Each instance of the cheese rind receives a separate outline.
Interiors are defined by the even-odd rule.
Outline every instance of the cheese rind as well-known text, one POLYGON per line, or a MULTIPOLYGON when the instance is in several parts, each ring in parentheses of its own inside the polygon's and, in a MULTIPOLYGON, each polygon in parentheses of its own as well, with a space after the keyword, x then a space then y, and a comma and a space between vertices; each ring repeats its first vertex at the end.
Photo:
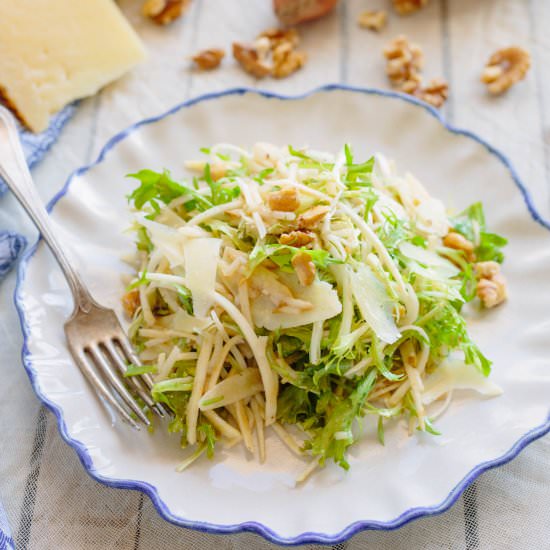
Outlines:
POLYGON ((73 100, 95 94, 101 87, 118 78, 136 64, 145 58, 145 50, 140 40, 112 0, 1 0, 0 5, 0 91, 6 102, 30 129, 36 132, 42 131, 48 126, 49 116, 73 100))

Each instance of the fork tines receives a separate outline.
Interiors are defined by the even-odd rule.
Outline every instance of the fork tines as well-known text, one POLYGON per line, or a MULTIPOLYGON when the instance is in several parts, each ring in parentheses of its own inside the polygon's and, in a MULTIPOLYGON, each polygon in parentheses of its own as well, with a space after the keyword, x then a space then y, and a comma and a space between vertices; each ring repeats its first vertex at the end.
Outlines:
POLYGON ((138 396, 148 408, 162 418, 169 413, 160 403, 154 403, 149 390, 153 387, 153 381, 150 375, 146 374, 124 378, 128 363, 140 365, 139 359, 118 321, 114 312, 94 304, 90 311, 86 312, 80 310, 65 324, 65 331, 71 353, 81 371, 99 395, 130 425, 139 430, 140 423, 150 426, 151 422, 134 396, 138 396))

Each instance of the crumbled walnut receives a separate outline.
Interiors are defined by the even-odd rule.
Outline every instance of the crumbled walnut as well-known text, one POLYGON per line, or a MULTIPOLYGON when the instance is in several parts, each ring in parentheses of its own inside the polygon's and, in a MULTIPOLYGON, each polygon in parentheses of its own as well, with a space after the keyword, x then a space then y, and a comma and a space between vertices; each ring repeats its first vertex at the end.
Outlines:
POLYGON ((407 15, 415 12, 426 6, 429 0, 393 0, 393 5, 394 9, 398 14, 403 15, 407 15))
POLYGON ((211 70, 218 67, 225 55, 224 50, 215 48, 211 49, 207 49, 199 52, 199 53, 192 57, 192 59, 196 64, 200 70, 211 70))
POLYGON ((506 282, 503 276, 498 274, 490 278, 481 278, 478 283, 476 292, 478 297, 486 308, 490 308, 495 307, 507 299, 507 293, 506 282))
POLYGON ((296 254, 291 261, 299 281, 301 285, 308 286, 312 284, 315 279, 316 268, 309 254, 305 252, 301 252, 296 254))
POLYGON ((387 13, 381 9, 377 11, 365 11, 360 14, 358 18, 358 23, 362 28, 366 28, 375 31, 379 31, 383 29, 386 25, 387 21, 387 13))
POLYGON ((440 78, 431 80, 427 86, 422 86, 422 77, 420 73, 423 63, 423 51, 418 45, 409 43, 406 37, 401 35, 396 38, 384 48, 384 54, 387 59, 386 72, 392 84, 401 91, 419 98, 437 108, 442 106, 448 97, 448 85, 446 81, 440 78))
POLYGON ((267 38, 270 42, 271 48, 275 48, 282 43, 290 43, 292 47, 298 46, 299 41, 299 37, 298 32, 294 29, 289 29, 271 28, 264 31, 258 35, 257 39, 263 38, 267 38))
POLYGON ((171 22, 180 17, 188 7, 190 3, 190 0, 146 0, 142 8, 142 14, 149 18, 159 25, 166 25, 171 22))
POLYGON ((461 250, 465 252, 468 257, 472 255, 474 251, 474 246, 472 242, 467 239, 459 233, 451 231, 443 238, 443 242, 444 246, 457 250, 461 250))
MULTIPOLYGON (((432 79, 426 87, 418 87, 412 94, 433 106, 437 108, 441 107, 445 102, 448 97, 448 83, 443 79, 440 78, 436 79, 432 79)), ((411 93, 404 89, 402 90, 407 93, 411 93)))
POLYGON ((475 272, 478 279, 476 291, 478 297, 486 308, 491 308, 503 302, 507 297, 507 290, 506 281, 500 272, 500 266, 497 262, 491 261, 479 262, 474 265, 475 272))
POLYGON ((268 195, 268 203, 271 210, 289 212, 293 212, 299 207, 300 203, 296 189, 291 187, 287 187, 277 191, 270 192, 268 195))
POLYGON ((306 60, 306 54, 294 50, 299 40, 297 31, 293 29, 286 30, 273 28, 262 32, 251 47, 236 43, 233 46, 233 54, 246 71, 260 79, 270 74, 276 78, 282 78, 291 74, 303 66, 306 60))
POLYGON ((272 73, 275 78, 283 78, 291 74, 299 69, 305 64, 306 58, 305 53, 295 51, 290 42, 282 42, 273 49, 273 71, 272 73))
POLYGON ((479 262, 474 265, 475 272, 478 278, 486 278, 490 279, 494 277, 500 273, 500 266, 497 262, 491 261, 487 261, 483 262, 479 262))
POLYGON ((422 78, 419 72, 411 75, 409 79, 399 85, 398 89, 403 92, 411 95, 415 95, 417 93, 421 90, 422 78))
POLYGON ((503 93, 516 83, 524 78, 531 65, 531 58, 529 52, 522 48, 513 46, 499 50, 491 56, 481 77, 481 81, 487 84, 488 90, 491 94, 497 95, 503 93))
POLYGON ((261 60, 267 62, 269 56, 272 49, 272 43, 270 39, 264 36, 259 36, 254 42, 254 46, 261 60))
POLYGON ((292 231, 290 232, 281 234, 279 238, 279 243, 285 245, 296 247, 301 247, 306 246, 312 242, 313 242, 314 238, 312 234, 302 231, 292 231))
POLYGON ((266 62, 263 50, 263 42, 259 40, 251 46, 238 43, 233 43, 233 56, 238 61, 245 71, 257 78, 263 78, 271 73, 271 66, 266 62))
POLYGON ((416 44, 410 43, 405 36, 401 35, 396 38, 384 48, 384 54, 387 59, 386 73, 393 85, 402 84, 412 79, 416 79, 423 64, 423 53, 421 48, 416 44))
POLYGON ((326 215, 329 211, 330 207, 326 205, 317 205, 301 214, 298 219, 298 224, 300 228, 313 229, 326 215))
POLYGON ((293 25, 321 17, 329 13, 337 4, 338 0, 273 0, 273 5, 275 13, 281 22, 286 25, 293 25))
POLYGON ((123 295, 122 300, 122 305, 124 310, 126 314, 129 318, 133 318, 136 311, 140 305, 140 298, 138 289, 134 289, 123 295))

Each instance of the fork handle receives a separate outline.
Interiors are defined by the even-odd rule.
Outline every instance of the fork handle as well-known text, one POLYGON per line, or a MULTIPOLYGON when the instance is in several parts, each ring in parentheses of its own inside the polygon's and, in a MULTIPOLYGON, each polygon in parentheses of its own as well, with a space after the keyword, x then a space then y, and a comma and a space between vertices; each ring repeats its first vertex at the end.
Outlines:
POLYGON ((48 245, 66 277, 73 295, 75 304, 75 310, 79 309, 87 313, 95 303, 77 271, 73 268, 63 250, 55 233, 47 212, 43 205, 32 179, 26 162, 13 116, 4 108, 0 105, 0 175, 15 196, 26 211, 48 245))

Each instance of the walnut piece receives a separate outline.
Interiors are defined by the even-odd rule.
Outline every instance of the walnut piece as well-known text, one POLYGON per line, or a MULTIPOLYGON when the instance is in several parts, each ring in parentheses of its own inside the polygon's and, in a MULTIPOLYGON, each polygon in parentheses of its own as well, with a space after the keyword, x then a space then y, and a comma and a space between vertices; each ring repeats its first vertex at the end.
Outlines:
POLYGON ((285 78, 303 66, 306 60, 306 55, 295 50, 299 40, 297 31, 293 29, 281 29, 273 28, 262 32, 251 46, 235 43, 233 45, 233 55, 246 71, 258 78, 270 75, 276 78, 285 78))
POLYGON ((258 78, 263 78, 271 73, 271 66, 266 61, 261 42, 257 41, 253 46, 249 46, 239 43, 233 43, 233 55, 246 72, 258 78))
POLYGON ((408 81, 417 79, 423 64, 423 53, 421 48, 416 44, 409 42, 405 35, 400 35, 387 45, 384 49, 384 54, 387 60, 386 73, 393 85, 403 84, 408 81))
POLYGON ((122 296, 122 305, 124 310, 126 314, 129 318, 133 318, 136 311, 140 305, 140 301, 139 292, 137 289, 133 289, 122 296))
POLYGON ((427 5, 428 0, 393 0, 393 5, 394 9, 398 14, 402 15, 406 15, 411 14, 419 10, 427 5))
POLYGON ((520 47, 513 46, 496 51, 490 58, 482 74, 481 79, 487 86, 489 92, 494 95, 498 95, 506 91, 513 85, 524 78, 531 65, 531 58, 528 51, 520 47))
POLYGON ((475 272, 478 279, 476 294, 486 308, 492 308, 506 300, 507 296, 507 287, 505 278, 500 274, 500 266, 497 262, 491 261, 479 262, 474 265, 475 272))
POLYGON ((409 79, 405 81, 398 86, 398 90, 411 95, 415 95, 420 92, 422 83, 422 76, 418 73, 410 75, 409 79))
POLYGON ((457 250, 461 250, 465 252, 467 256, 473 254, 474 250, 474 246, 472 242, 467 239, 459 233, 451 231, 443 238, 443 242, 444 246, 457 250))
POLYGON ((302 231, 292 231, 288 233, 284 233, 280 235, 279 239, 279 243, 285 245, 296 247, 301 247, 306 246, 312 242, 313 242, 314 238, 312 234, 302 231))
MULTIPOLYGON (((438 78, 430 81, 426 87, 418 87, 412 94, 433 106, 437 108, 441 107, 445 102, 448 97, 448 84, 444 79, 438 78)), ((411 93, 404 89, 402 90, 407 93, 411 93)))
POLYGON ((313 229, 326 215, 329 211, 330 207, 326 205, 317 205, 301 214, 298 218, 298 224, 300 228, 313 229))
POLYGON ((423 53, 421 47, 409 42, 405 36, 400 35, 384 48, 384 54, 387 60, 386 73, 393 86, 403 92, 417 97, 438 108, 442 106, 448 97, 448 84, 444 79, 438 78, 432 80, 424 87, 421 72, 423 61, 423 53))
POLYGON ((505 301, 507 297, 507 292, 506 281, 502 275, 498 274, 490 278, 484 278, 480 279, 477 285, 476 294, 484 306, 488 308, 494 307, 505 301))
POLYGON ((146 0, 142 7, 142 13, 159 25, 166 25, 178 18, 186 11, 190 3, 190 0, 146 0))
POLYGON ((296 189, 291 187, 287 188, 284 188, 278 191, 275 191, 268 194, 268 203, 271 210, 289 212, 293 212, 299 207, 300 203, 296 189))
POLYGON ((305 53, 295 51, 290 42, 283 42, 273 49, 273 68, 272 75, 276 78, 283 78, 288 76, 298 70, 305 64, 306 58, 305 53))
POLYGON ((290 43, 292 47, 296 47, 299 42, 299 37, 298 32, 294 29, 289 29, 271 28, 264 31, 258 35, 257 39, 266 38, 270 41, 270 45, 272 49, 283 43, 290 43))
POLYGON ((196 64, 200 70, 211 70, 218 67, 225 55, 225 50, 214 48, 201 51, 191 58, 196 64))
POLYGON ((377 11, 365 11, 360 14, 358 18, 358 23, 360 27, 375 31, 380 31, 386 26, 387 22, 387 13, 381 9, 377 11))
POLYGON ((485 278, 490 279, 494 277, 500 273, 500 266, 497 262, 491 261, 486 261, 484 262, 479 262, 474 265, 474 269, 476 274, 478 278, 485 278))
POLYGON ((301 252, 296 254, 291 261, 292 266, 293 266, 299 281, 302 286, 309 286, 315 281, 316 268, 309 254, 305 252, 301 252))
POLYGON ((339 0, 273 0, 273 6, 275 13, 281 22, 286 25, 293 25, 321 17, 329 13, 337 4, 339 0))

